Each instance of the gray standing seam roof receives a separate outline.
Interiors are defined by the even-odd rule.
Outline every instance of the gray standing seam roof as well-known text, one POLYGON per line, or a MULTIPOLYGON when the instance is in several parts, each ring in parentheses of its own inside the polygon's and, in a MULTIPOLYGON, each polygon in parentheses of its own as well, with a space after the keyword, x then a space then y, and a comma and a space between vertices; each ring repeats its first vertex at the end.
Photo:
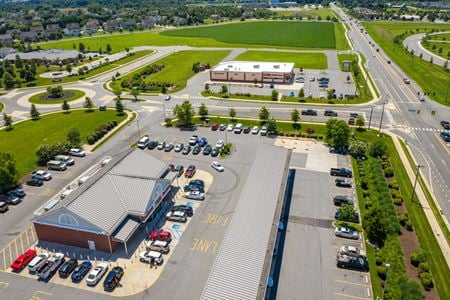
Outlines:
POLYGON ((221 299, 240 300, 257 298, 264 266, 267 248, 274 222, 275 212, 286 172, 289 150, 271 145, 263 144, 259 151, 226 233, 215 262, 203 291, 202 298, 210 300, 221 299))
POLYGON ((139 226, 139 222, 136 221, 130 218, 127 218, 117 230, 117 232, 113 235, 115 239, 116 239, 122 242, 126 242, 133 234, 139 226))

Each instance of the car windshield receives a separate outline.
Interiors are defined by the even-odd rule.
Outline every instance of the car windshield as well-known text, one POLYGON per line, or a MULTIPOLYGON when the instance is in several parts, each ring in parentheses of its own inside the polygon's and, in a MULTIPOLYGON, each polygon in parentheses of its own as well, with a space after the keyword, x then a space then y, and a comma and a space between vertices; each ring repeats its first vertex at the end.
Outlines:
POLYGON ((96 274, 89 274, 88 277, 88 279, 95 279, 96 278, 96 274))

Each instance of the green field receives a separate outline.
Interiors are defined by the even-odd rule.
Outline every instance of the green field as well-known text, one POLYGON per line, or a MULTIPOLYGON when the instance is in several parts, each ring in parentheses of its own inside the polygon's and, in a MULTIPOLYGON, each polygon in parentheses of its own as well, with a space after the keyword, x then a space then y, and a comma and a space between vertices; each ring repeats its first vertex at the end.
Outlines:
POLYGON ((439 56, 440 56, 445 59, 450 59, 450 42, 434 42, 431 41, 427 42, 422 42, 422 46, 428 50, 439 56))
MULTIPOLYGON (((171 92, 175 92, 183 89, 186 85, 188 79, 195 75, 194 71, 192 69, 193 64, 199 62, 204 64, 209 63, 212 67, 218 63, 231 52, 228 50, 221 50, 219 51, 180 51, 163 58, 152 64, 165 65, 164 69, 154 74, 146 76, 145 82, 168 82, 172 84, 174 88, 169 91, 171 92)), ((131 79, 135 74, 139 74, 142 69, 141 68, 123 76, 118 80, 112 82, 111 85, 114 88, 119 88, 121 81, 131 79)))
POLYGON ((77 45, 80 41, 88 48, 94 51, 100 48, 105 49, 107 43, 111 45, 113 52, 118 52, 128 48, 144 45, 164 46, 177 45, 186 45, 196 47, 220 47, 261 48, 270 47, 290 49, 311 49, 315 48, 336 49, 337 42, 337 49, 349 49, 345 41, 338 40, 343 37, 336 26, 340 24, 329 22, 304 22, 282 21, 269 21, 261 22, 245 21, 245 22, 185 28, 159 32, 155 31, 139 32, 109 35, 90 37, 79 39, 70 39, 53 42, 40 43, 40 47, 44 49, 56 48, 67 49, 73 49, 73 44, 77 45))
POLYGON ((423 60, 416 56, 413 57, 405 51, 401 45, 402 39, 398 45, 394 45, 394 36, 404 34, 403 39, 408 35, 424 32, 429 32, 433 29, 444 30, 450 30, 450 24, 419 23, 403 22, 366 22, 364 25, 369 34, 402 69, 409 77, 415 80, 421 87, 424 92, 429 92, 430 96, 433 100, 445 105, 450 105, 450 96, 445 104, 445 98, 447 90, 449 77, 449 73, 445 72, 442 66, 438 66, 423 60))
POLYGON ((325 69, 328 67, 327 62, 327 58, 325 54, 321 53, 307 53, 285 52, 265 51, 261 51, 251 50, 237 56, 234 60, 247 61, 274 62, 290 62, 294 63, 296 68, 302 67, 306 69, 325 69))
POLYGON ((2 112, 4 107, 4 104, 0 102, 0 112, 2 112))
POLYGON ((334 15, 331 9, 329 8, 319 8, 317 9, 303 9, 298 11, 292 10, 274 10, 274 11, 278 16, 293 17, 299 17, 306 18, 310 17, 315 18, 320 16, 324 21, 329 15, 332 18, 334 15))
POLYGON ((0 152, 7 152, 13 154, 21 178, 22 177, 37 167, 35 151, 42 143, 52 143, 65 140, 67 132, 71 127, 76 127, 80 132, 82 138, 82 142, 86 141, 86 137, 94 131, 98 126, 114 119, 120 122, 127 116, 117 116, 115 111, 110 110, 102 112, 97 112, 87 113, 79 109, 68 114, 60 113, 51 114, 42 116, 40 120, 34 121, 26 121, 14 124, 14 129, 10 131, 0 130, 0 152))
POLYGON ((60 98, 50 99, 46 99, 49 93, 45 92, 34 95, 27 100, 31 103, 40 104, 54 104, 63 103, 65 99, 68 102, 78 99, 82 98, 85 94, 83 91, 70 89, 66 89, 62 91, 64 92, 63 93, 68 96, 64 96, 60 98))

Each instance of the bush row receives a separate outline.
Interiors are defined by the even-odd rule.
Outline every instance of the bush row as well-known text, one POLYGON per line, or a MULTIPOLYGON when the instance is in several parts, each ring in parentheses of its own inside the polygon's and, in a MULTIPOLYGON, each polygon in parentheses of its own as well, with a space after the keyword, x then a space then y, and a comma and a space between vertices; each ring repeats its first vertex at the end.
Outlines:
POLYGON ((430 290, 434 285, 432 276, 430 272, 430 268, 427 261, 426 256, 423 250, 421 249, 416 249, 411 255, 410 260, 411 264, 419 269, 419 273, 418 273, 420 281, 423 286, 426 290, 430 290))
POLYGON ((91 135, 87 136, 87 141, 89 145, 93 145, 107 133, 111 130, 118 125, 118 122, 115 120, 110 121, 110 122, 100 125, 91 135))

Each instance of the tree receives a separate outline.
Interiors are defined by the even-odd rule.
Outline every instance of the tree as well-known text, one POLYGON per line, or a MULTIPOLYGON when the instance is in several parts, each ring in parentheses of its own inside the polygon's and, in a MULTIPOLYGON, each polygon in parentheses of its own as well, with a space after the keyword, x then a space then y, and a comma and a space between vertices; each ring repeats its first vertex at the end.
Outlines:
POLYGON ((63 91, 63 87, 59 85, 57 86, 47 87, 47 92, 49 97, 54 98, 58 98, 62 97, 64 93, 63 91))
POLYGON ((221 94, 227 94, 228 92, 228 87, 226 85, 222 85, 221 88, 221 94))
POLYGON ((8 90, 14 88, 15 83, 15 79, 14 78, 9 72, 5 72, 3 75, 3 87, 8 90))
POLYGON ((387 225, 385 219, 384 214, 381 208, 378 204, 373 204, 370 208, 366 210, 366 213, 364 217, 365 222, 363 222, 363 226, 367 234, 369 241, 377 244, 382 247, 387 234, 387 225))
POLYGON ((268 134, 277 134, 277 125, 276 121, 272 116, 272 118, 267 120, 266 125, 268 134))
POLYGON ((260 120, 263 122, 266 122, 268 120, 270 116, 270 112, 268 110, 265 106, 262 106, 260 110, 258 115, 260 120))
POLYGON ((352 140, 349 145, 349 151, 352 156, 356 158, 362 157, 365 156, 366 151, 367 151, 367 144, 359 140, 352 140))
POLYGON ((236 110, 234 108, 230 108, 229 111, 229 115, 232 121, 233 121, 236 115, 236 110))
POLYGON ((205 119, 208 114, 209 113, 207 108, 205 104, 203 103, 202 103, 199 108, 198 113, 200 115, 202 120, 206 120, 205 119))
POLYGON ((139 100, 138 99, 138 97, 140 93, 138 89, 132 89, 130 93, 134 98, 135 101, 139 100))
POLYGON ((300 98, 304 98, 305 94, 304 95, 304 90, 302 87, 299 91, 298 96, 300 98))
POLYGON ((64 141, 65 142, 58 142, 54 144, 47 144, 47 143, 42 145, 37 148, 35 153, 39 164, 43 165, 57 155, 62 153, 66 153, 70 148, 70 146, 68 142, 64 141))
POLYGON ((32 120, 36 120, 40 119, 40 114, 36 108, 35 104, 32 104, 31 107, 30 112, 30 116, 32 120))
POLYGON ((78 46, 80 52, 82 52, 82 54, 85 50, 85 45, 84 44, 80 42, 79 44, 79 48, 78 46))
POLYGON ((68 63, 65 67, 65 70, 69 73, 73 72, 72 71, 72 66, 69 64, 68 63))
POLYGON ((161 88, 161 92, 162 94, 166 94, 167 93, 167 89, 165 84, 163 84, 161 88))
POLYGON ((12 155, 8 153, 4 153, 0 152, 0 191, 5 190, 7 190, 15 187, 18 179, 19 174, 16 168, 16 164, 14 159, 12 155))
POLYGON ((350 129, 345 121, 336 119, 331 117, 326 124, 326 139, 327 143, 334 147, 347 147, 349 142, 350 129))
POLYGON ((74 127, 73 127, 69 129, 69 130, 66 137, 67 141, 71 148, 72 147, 77 148, 81 146, 81 135, 78 129, 74 127))
POLYGON ((5 126, 7 131, 9 131, 13 129, 12 122, 12 117, 7 115, 6 113, 3 113, 3 118, 4 126, 5 126))
POLYGON ((92 112, 93 110, 94 104, 90 97, 85 96, 87 97, 85 97, 85 103, 84 101, 83 107, 86 108, 87 113, 88 112, 92 112))
POLYGON ((61 107, 63 111, 64 109, 65 113, 69 113, 70 107, 69 103, 65 100, 64 100, 61 107))
POLYGON ((124 115, 124 106, 121 100, 119 99, 121 98, 118 98, 115 103, 117 115, 121 116, 124 115))
POLYGON ((180 105, 176 105, 174 109, 174 113, 177 117, 179 120, 179 124, 184 127, 191 127, 193 124, 193 117, 195 113, 194 109, 193 109, 191 104, 189 101, 185 101, 180 105))
POLYGON ((344 204, 338 209, 339 215, 338 220, 341 221, 347 222, 358 223, 358 215, 354 208, 352 204, 344 204))
POLYGON ((363 117, 362 116, 358 116, 356 119, 356 123, 355 123, 359 128, 360 129, 365 125, 365 121, 363 117))
POLYGON ((118 100, 119 98, 119 100, 122 98, 120 98, 122 94, 122 90, 117 88, 118 89, 114 89, 113 92, 116 96, 118 100))
POLYGON ((106 48, 106 52, 109 53, 113 52, 112 51, 111 45, 109 44, 107 44, 106 48))
POLYGON ((277 90, 273 89, 272 91, 271 98, 272 101, 277 101, 278 99, 279 94, 277 90))
POLYGON ((378 139, 370 145, 369 150, 369 154, 374 157, 380 157, 384 155, 386 153, 387 147, 386 143, 382 140, 378 139))
POLYGON ((298 124, 297 124, 300 120, 300 114, 298 110, 296 109, 294 109, 291 113, 291 119, 293 123, 294 121, 294 128, 298 128, 298 124))

